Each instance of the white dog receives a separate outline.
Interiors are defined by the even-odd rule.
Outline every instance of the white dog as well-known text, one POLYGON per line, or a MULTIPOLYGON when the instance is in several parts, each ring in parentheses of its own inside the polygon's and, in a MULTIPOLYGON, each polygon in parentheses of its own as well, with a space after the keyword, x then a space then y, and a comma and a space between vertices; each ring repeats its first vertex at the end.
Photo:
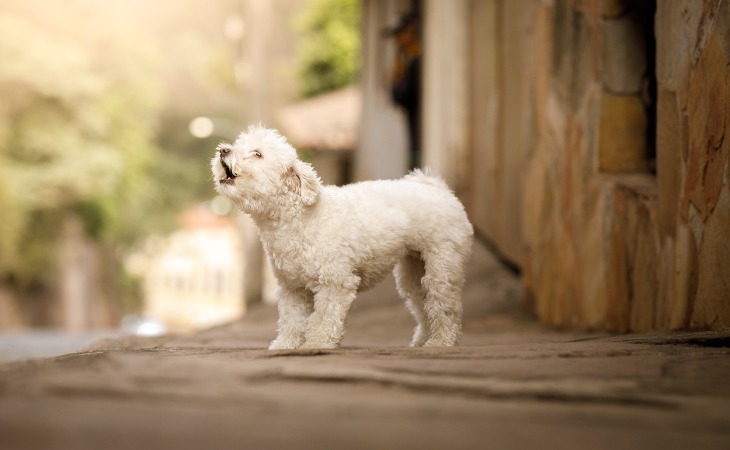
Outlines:
POLYGON ((252 126, 232 144, 220 143, 211 164, 217 191, 231 200, 254 219, 273 271, 279 283, 278 300, 279 317, 277 338, 270 345, 269 349, 322 348, 338 348, 344 334, 346 317, 357 292, 375 286, 393 267, 398 289, 417 322, 411 346, 451 346, 457 344, 461 330, 461 291, 464 280, 464 265, 471 250, 473 230, 462 205, 442 179, 417 170, 401 179, 362 182, 340 187, 323 185, 312 167, 298 159, 295 149, 275 130, 252 126))

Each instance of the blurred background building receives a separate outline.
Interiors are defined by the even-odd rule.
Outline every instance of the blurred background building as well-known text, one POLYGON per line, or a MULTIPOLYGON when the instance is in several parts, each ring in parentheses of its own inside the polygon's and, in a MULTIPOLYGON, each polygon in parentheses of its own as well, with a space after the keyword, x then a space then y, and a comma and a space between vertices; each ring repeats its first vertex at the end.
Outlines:
POLYGON ((142 315, 160 320, 169 329, 184 331, 206 328, 234 320, 244 314, 245 306, 243 300, 243 281, 244 261, 238 226, 234 220, 228 217, 216 215, 203 206, 187 210, 183 215, 182 228, 173 234, 152 244, 144 253, 130 256, 131 262, 136 260, 137 267, 127 269, 138 274, 142 281, 144 303, 142 315))
POLYGON ((729 111, 730 9, 727 0, 356 0, 92 1, 0 0, 0 330, 45 327, 79 330, 118 327, 124 315, 153 316, 170 328, 188 328, 236 318, 250 304, 271 298, 272 284, 254 227, 246 217, 221 206, 212 189, 208 163, 217 142, 231 140, 250 122, 278 127, 330 183, 400 177, 409 169, 409 138, 405 113, 394 104, 390 90, 398 54, 393 29, 405 14, 417 17, 420 50, 419 131, 423 164, 442 174, 466 205, 479 237, 524 277, 524 307, 548 325, 619 331, 730 327, 730 262, 729 111), (225 296, 206 299, 221 266, 227 267, 225 296), (182 286, 198 289, 195 299, 173 291, 172 266, 182 286), (145 270, 125 270, 142 252, 150 263, 145 270), (203 256, 204 247, 217 256, 203 256))

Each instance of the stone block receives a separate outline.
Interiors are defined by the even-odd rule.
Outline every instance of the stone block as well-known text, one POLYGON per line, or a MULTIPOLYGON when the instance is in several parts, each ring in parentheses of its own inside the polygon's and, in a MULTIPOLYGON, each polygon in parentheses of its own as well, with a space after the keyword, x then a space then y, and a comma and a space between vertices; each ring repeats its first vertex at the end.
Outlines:
POLYGON ((584 202, 588 207, 584 211, 580 236, 580 244, 577 248, 581 271, 580 277, 583 326, 589 329, 605 329, 607 322, 607 313, 609 306, 614 300, 608 293, 606 275, 606 252, 609 247, 609 241, 606 237, 606 232, 604 224, 607 213, 610 209, 609 193, 607 189, 600 190, 593 186, 585 192, 584 202))
POLYGON ((670 296, 667 300, 669 304, 669 329, 673 331, 688 328, 692 307, 696 293, 697 279, 697 247, 692 233, 686 224, 679 224, 675 237, 673 271, 665 275, 671 278, 672 287, 670 296))
POLYGON ((601 15, 605 18, 611 18, 620 16, 626 13, 630 9, 631 3, 629 0, 603 0, 601 3, 601 15))
POLYGON ((590 18, 584 10, 568 2, 556 2, 555 7, 552 43, 553 58, 552 65, 556 89, 560 102, 572 110, 579 109, 585 94, 589 87, 600 75, 599 71, 601 55, 597 45, 600 40, 595 31, 594 19, 590 18))
POLYGON ((689 147, 689 157, 682 201, 682 213, 686 217, 689 203, 694 204, 704 220, 717 202, 723 181, 723 175, 730 152, 730 141, 725 137, 730 117, 730 72, 727 68, 728 63, 721 45, 721 36, 713 35, 709 40, 691 76, 689 88, 688 105, 689 147))
POLYGON ((606 287, 610 303, 607 309, 607 328, 618 332, 650 330, 654 328, 658 297, 658 264, 656 260, 659 250, 659 242, 656 231, 656 183, 653 176, 641 174, 606 176, 604 180, 610 203, 605 216, 605 239, 607 246, 600 258, 606 259, 606 287))
POLYGON ((726 176, 726 182, 721 191, 716 207, 705 223, 702 241, 699 246, 698 253, 697 291, 692 311, 690 326, 697 328, 708 328, 718 330, 730 328, 730 189, 727 182, 727 171, 726 176))
POLYGON ((608 247, 601 257, 607 258, 606 285, 610 302, 607 309, 607 328, 613 331, 622 332, 627 332, 629 324, 629 284, 630 276, 625 245, 626 239, 626 229, 622 225, 625 220, 626 210, 625 198, 614 193, 611 198, 613 210, 609 211, 605 219, 607 223, 607 236, 608 247))
POLYGON ((601 100, 601 110, 599 138, 599 167, 601 171, 610 172, 646 171, 649 167, 646 156, 647 140, 647 116, 645 108, 639 96, 620 96, 604 93, 601 100))
POLYGON ((676 91, 681 108, 685 106, 686 98, 686 86, 688 81, 690 65, 689 63, 694 45, 693 31, 697 26, 698 14, 693 4, 700 3, 693 0, 671 0, 669 1, 658 1, 655 19, 656 57, 656 74, 658 83, 676 91))
POLYGON ((602 77, 604 88, 612 93, 625 95, 638 94, 642 91, 647 65, 646 43, 642 26, 634 14, 615 19, 603 20, 603 68, 602 77))
POLYGON ((659 89, 658 95, 657 118, 657 150, 657 175, 659 192, 658 197, 658 225, 662 235, 671 237, 675 235, 680 194, 683 159, 682 154, 682 130, 677 95, 673 90, 659 89))
POLYGON ((664 309, 658 298, 659 285, 658 274, 660 249, 657 234, 655 207, 656 203, 653 199, 648 199, 632 195, 632 204, 630 209, 631 239, 627 244, 631 250, 630 258, 631 276, 631 310, 630 329, 635 332, 653 330, 657 325, 655 321, 660 312, 664 309))

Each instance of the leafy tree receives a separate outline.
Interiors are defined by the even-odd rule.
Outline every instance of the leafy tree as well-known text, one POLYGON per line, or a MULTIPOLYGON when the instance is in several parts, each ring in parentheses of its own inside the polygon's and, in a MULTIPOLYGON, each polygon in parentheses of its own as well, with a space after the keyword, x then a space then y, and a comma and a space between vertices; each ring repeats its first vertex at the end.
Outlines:
MULTIPOLYGON (((0 104, 0 228, 0 283, 22 290, 30 286, 51 284, 56 272, 56 251, 61 223, 71 214, 82 217, 88 235, 100 242, 120 242, 133 239, 144 225, 140 218, 155 204, 153 180, 148 175, 158 153, 154 140, 156 114, 160 101, 154 81, 133 70, 120 70, 111 59, 100 57, 95 45, 86 45, 59 21, 50 26, 40 26, 36 21, 45 19, 32 16, 19 2, 0 13, 0 94, 4 100, 0 104)), ((108 50, 126 45, 124 35, 100 35, 108 50)), ((47 13, 63 19, 63 7, 44 3, 47 13)), ((141 67, 148 63, 143 54, 134 54, 141 67)))
POLYGON ((360 52, 360 0, 313 0, 300 19, 299 26, 302 36, 298 52, 300 70, 301 92, 304 97, 310 97, 352 84, 356 79, 360 64, 359 56, 360 52))

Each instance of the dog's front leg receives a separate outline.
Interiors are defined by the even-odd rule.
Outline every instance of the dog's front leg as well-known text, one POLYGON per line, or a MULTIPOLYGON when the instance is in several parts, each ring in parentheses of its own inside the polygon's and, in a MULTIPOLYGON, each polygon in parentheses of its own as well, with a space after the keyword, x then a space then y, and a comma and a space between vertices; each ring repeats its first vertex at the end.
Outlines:
POLYGON ((338 347, 343 337, 345 330, 345 321, 350 308, 357 294, 357 288, 322 286, 316 293, 314 297, 314 311, 308 321, 306 331, 306 341, 300 348, 321 349, 329 349, 338 347))
POLYGON ((278 321, 278 332, 277 337, 270 345, 269 350, 282 349, 292 349, 299 348, 305 340, 305 332, 307 324, 307 318, 312 313, 313 305, 312 294, 303 289, 295 291, 280 287, 277 296, 279 316, 278 321))

